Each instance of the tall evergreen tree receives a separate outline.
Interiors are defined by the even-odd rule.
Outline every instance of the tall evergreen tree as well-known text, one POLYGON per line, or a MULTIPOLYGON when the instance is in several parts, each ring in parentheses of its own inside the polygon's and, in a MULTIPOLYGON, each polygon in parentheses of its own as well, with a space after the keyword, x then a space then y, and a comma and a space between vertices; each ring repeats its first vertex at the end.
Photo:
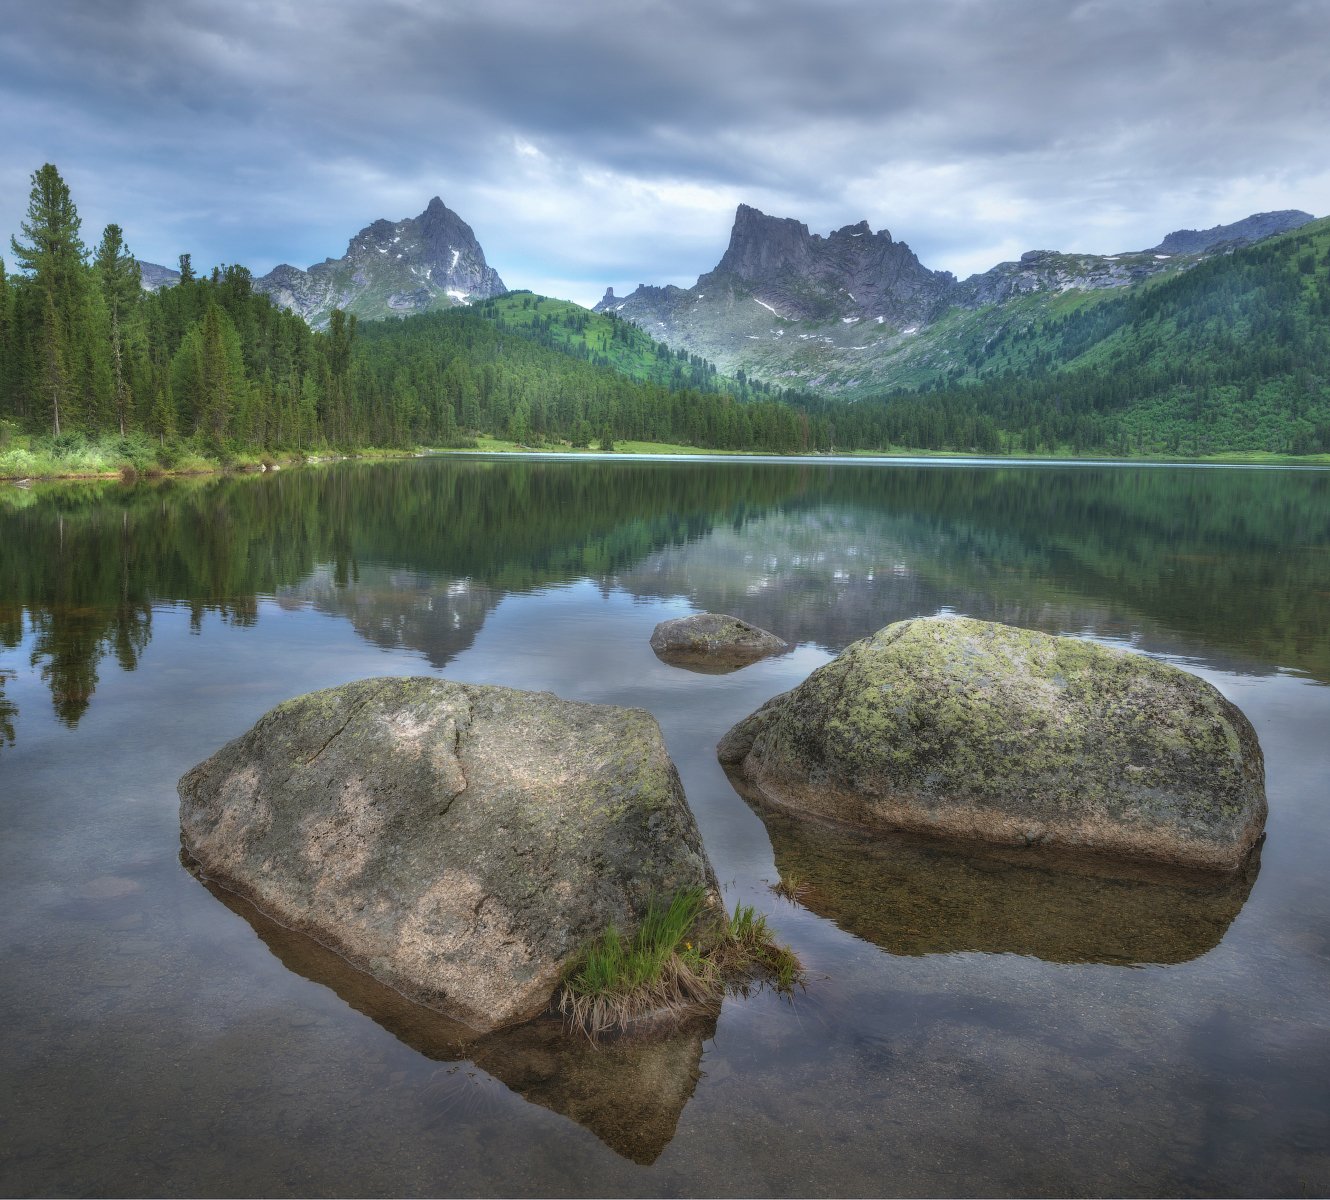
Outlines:
POLYGON ((122 437, 126 434, 126 420, 132 405, 128 357, 135 329, 135 319, 142 295, 141 272, 137 262, 124 243, 121 228, 114 223, 106 227, 96 253, 94 266, 107 313, 112 364, 113 400, 119 432, 122 437))
POLYGON ((10 415, 11 410, 6 398, 11 397, 15 388, 14 374, 16 369, 16 357, 14 343, 15 326, 13 289, 6 273, 4 261, 0 256, 0 421, 10 415))
POLYGON ((11 249, 20 268, 30 273, 41 296, 39 344, 40 379, 35 382, 49 406, 54 435, 60 435, 62 415, 68 418, 71 404, 70 359, 91 332, 86 329, 86 248, 78 236, 82 224, 67 187, 54 165, 47 163, 33 174, 27 216, 20 226, 25 242, 11 236, 11 249))

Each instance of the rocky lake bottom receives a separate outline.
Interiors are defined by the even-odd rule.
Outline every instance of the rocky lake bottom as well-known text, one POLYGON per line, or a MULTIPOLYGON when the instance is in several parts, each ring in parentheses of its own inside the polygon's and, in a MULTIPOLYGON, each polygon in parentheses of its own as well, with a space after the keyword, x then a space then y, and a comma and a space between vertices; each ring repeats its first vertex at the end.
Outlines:
POLYGON ((0 499, 0 996, 5 1026, 0 1111, 0 1191, 5 1194, 400 1195, 1322 1195, 1330 1185, 1330 592, 1330 471, 991 463, 611 462, 440 456, 400 463, 348 463, 243 478, 5 489, 0 499), (728 904, 755 904, 808 966, 808 989, 786 998, 761 988, 664 1034, 591 1046, 551 1018, 482 1038, 408 1001, 194 876, 182 864, 176 779, 282 699, 356 678, 423 674, 647 709, 659 721, 728 904), (896 620, 950 612, 1132 648, 1200 674, 1248 715, 1266 753, 1267 838, 1240 873, 1219 876, 807 826, 745 800, 716 759, 715 742, 739 720, 859 639, 896 620), (705 611, 732 614, 794 643, 790 652, 723 675, 693 672, 657 659, 648 642, 658 621, 705 611), (770 891, 783 876, 800 883, 793 902, 770 891))

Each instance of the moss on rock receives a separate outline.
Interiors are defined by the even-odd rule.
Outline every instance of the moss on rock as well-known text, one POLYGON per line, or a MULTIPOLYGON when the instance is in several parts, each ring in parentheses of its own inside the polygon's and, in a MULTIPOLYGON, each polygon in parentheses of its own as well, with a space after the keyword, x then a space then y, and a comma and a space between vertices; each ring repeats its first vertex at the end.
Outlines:
POLYGON ((1233 869, 1240 865, 1263 828, 1266 812, 1262 753, 1249 721, 1211 685, 1168 664, 1092 643, 963 618, 932 618, 899 622, 855 644, 792 691, 777 697, 729 732, 719 745, 720 756, 774 804, 871 828, 897 828, 1005 843, 1046 843, 1202 867, 1233 869))

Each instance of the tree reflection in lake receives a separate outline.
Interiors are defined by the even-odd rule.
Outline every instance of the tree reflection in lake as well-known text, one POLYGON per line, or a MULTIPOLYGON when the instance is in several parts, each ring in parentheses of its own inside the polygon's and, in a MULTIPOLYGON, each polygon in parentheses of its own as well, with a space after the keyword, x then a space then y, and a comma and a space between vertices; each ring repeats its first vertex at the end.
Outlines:
POLYGON ((676 596, 834 652, 891 621, 943 608, 1043 629, 1130 638, 1161 652, 1202 641, 1219 663, 1257 670, 1291 662, 1325 682, 1330 676, 1330 479, 1328 473, 1120 468, 619 463, 440 458, 402 463, 354 464, 269 475, 122 485, 70 484, 4 492, 0 502, 0 638, 11 649, 24 642, 62 721, 74 726, 90 705, 105 657, 132 671, 150 638, 153 606, 186 606, 196 629, 208 613, 241 627, 257 620, 265 596, 342 616, 375 645, 418 649, 438 669, 464 650, 505 595, 586 579, 639 596, 676 596))
POLYGON ((0 997, 6 1016, 3 1190, 15 1194, 806 1194, 1323 1194, 1330 1179, 1325 1004, 1330 952, 1325 780, 1330 777, 1330 472, 891 464, 490 460, 454 457, 383 464, 350 463, 227 479, 0 489, 0 997), (552 1024, 470 1044, 312 948, 264 942, 179 867, 177 778, 285 697, 369 675, 445 670, 461 678, 645 708, 658 718, 730 903, 756 903, 808 965, 814 981, 792 1004, 766 993, 725 1004, 716 1027, 587 1056, 552 1024), (905 842, 870 849, 758 818, 728 784, 713 751, 723 731, 854 640, 892 620, 945 609, 1126 642, 1202 673, 1250 716, 1265 748, 1270 816, 1259 876, 1203 883, 905 842), (800 643, 790 655, 706 678, 661 664, 647 643, 654 624, 697 608, 722 609, 800 643), (806 905, 785 905, 765 891, 778 869, 804 875, 806 905))

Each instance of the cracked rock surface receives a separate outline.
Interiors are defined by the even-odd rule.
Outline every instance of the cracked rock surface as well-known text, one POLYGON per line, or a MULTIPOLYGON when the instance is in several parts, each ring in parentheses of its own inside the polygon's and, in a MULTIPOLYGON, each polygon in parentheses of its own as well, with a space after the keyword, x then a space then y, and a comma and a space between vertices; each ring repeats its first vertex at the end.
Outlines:
POLYGON ((432 679, 395 677, 365 680, 288 700, 179 780, 182 846, 207 878, 246 898, 279 923, 309 935, 408 997, 484 1031, 526 1021, 546 1008, 572 958, 611 923, 625 933, 635 930, 652 899, 701 885, 719 907, 717 883, 655 719, 642 710, 576 703, 540 693, 432 679))

